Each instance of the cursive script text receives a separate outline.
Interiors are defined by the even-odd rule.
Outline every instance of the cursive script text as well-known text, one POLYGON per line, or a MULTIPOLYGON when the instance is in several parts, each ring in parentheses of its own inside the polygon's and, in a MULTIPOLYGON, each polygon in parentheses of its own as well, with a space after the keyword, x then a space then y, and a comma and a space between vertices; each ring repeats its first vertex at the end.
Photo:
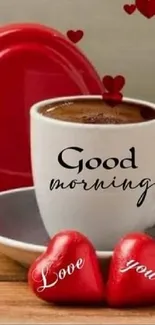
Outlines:
MULTIPOLYGON (((41 273, 42 278, 40 282, 42 281, 42 285, 37 288, 38 293, 39 292, 43 292, 46 289, 54 287, 58 282, 59 281, 63 280, 66 276, 70 276, 74 273, 76 269, 79 270, 83 268, 85 261, 84 259, 80 258, 76 261, 75 265, 74 263, 71 263, 65 268, 60 269, 58 272, 52 272, 52 274, 50 274, 54 276, 54 278, 51 283, 48 283, 47 277, 52 266, 52 262, 50 261, 42 268, 41 273)), ((35 277, 35 269, 32 276, 35 282, 38 282, 35 277)))
MULTIPOLYGON (((136 162, 136 154, 135 147, 129 148, 129 156, 124 158, 112 157, 105 158, 97 157, 92 157, 88 160, 81 156, 85 149, 78 147, 69 147, 62 150, 59 154, 57 158, 60 166, 67 170, 74 170, 76 175, 74 179, 68 179, 65 183, 62 179, 56 178, 51 178, 49 186, 50 191, 57 190, 73 190, 79 188, 85 191, 99 191, 111 189, 121 189, 122 191, 142 189, 139 198, 138 196, 136 205, 138 208, 142 206, 150 190, 155 184, 150 177, 144 177, 136 181, 129 178, 125 177, 121 180, 114 176, 111 179, 106 177, 106 180, 97 178, 97 179, 91 177, 91 182, 86 180, 81 175, 81 180, 76 176, 80 174, 84 171, 89 169, 90 173, 97 169, 101 171, 113 171, 119 168, 124 171, 128 171, 130 169, 137 170, 138 166, 136 162), (74 161, 70 162, 70 157, 77 157, 74 161)), ((126 175, 123 172, 122 175, 126 175)))
POLYGON ((125 268, 121 269, 120 272, 123 273, 127 272, 133 269, 136 270, 134 271, 140 274, 143 274, 145 278, 148 278, 150 280, 155 280, 155 272, 153 270, 149 270, 145 265, 139 264, 141 263, 134 261, 136 260, 131 260, 126 264, 125 268))

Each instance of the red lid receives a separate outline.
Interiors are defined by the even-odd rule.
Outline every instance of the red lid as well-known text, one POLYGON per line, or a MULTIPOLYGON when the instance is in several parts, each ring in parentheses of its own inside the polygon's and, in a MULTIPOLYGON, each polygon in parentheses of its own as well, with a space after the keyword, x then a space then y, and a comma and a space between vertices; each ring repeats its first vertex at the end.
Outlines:
POLYGON ((29 125, 29 110, 32 104, 38 101, 50 98, 70 95, 91 94, 100 94, 102 90, 102 85, 96 72, 92 66, 76 47, 57 31, 38 25, 32 25, 26 24, 24 25, 13 25, 0 28, 0 69, 1 73, 0 86, 0 148, 1 152, 0 167, 0 190, 6 190, 6 189, 32 185, 31 167, 30 160, 29 125))

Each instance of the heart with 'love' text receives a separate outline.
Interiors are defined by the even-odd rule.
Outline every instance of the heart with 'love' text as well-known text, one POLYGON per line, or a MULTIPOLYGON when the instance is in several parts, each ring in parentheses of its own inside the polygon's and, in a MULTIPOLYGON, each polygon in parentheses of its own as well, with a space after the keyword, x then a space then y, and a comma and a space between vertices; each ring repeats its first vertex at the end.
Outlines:
POLYGON ((145 234, 139 233, 133 233, 135 234, 130 234, 121 239, 119 243, 116 245, 110 266, 109 276, 107 286, 107 300, 108 304, 112 307, 139 306, 145 305, 154 304, 155 300, 155 242, 152 238, 145 234))
POLYGON ((136 0, 136 6, 140 13, 145 17, 149 19, 155 16, 155 0, 136 0))
POLYGON ((86 237, 78 232, 74 231, 63 231, 54 236, 51 240, 45 253, 40 256, 32 265, 29 271, 28 280, 30 286, 35 294, 42 299, 49 302, 56 303, 100 303, 104 301, 105 295, 105 290, 103 281, 95 251, 92 245, 86 237))

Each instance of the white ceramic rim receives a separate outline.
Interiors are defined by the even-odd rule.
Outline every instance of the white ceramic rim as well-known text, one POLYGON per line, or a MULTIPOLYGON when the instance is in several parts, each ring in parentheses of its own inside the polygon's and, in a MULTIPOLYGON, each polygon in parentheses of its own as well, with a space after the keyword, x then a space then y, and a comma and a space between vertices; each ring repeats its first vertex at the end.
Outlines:
MULTIPOLYGON (((30 252, 36 252, 41 254, 42 253, 46 250, 46 248, 45 246, 37 245, 29 243, 23 242, 17 240, 11 239, 7 237, 0 236, 0 244, 17 249, 24 250, 30 252)), ((34 192, 34 188, 33 186, 31 187, 25 187, 9 190, 0 192, 0 197, 3 196, 5 196, 11 194, 15 194, 19 192, 31 191, 33 190, 34 192)), ((97 256, 100 258, 108 258, 112 256, 113 252, 111 251, 96 251, 97 256)))
MULTIPOLYGON (((89 95, 85 96, 83 95, 81 96, 75 96, 59 97, 42 101, 39 102, 33 105, 30 110, 30 116, 33 118, 41 120, 47 123, 51 123, 52 124, 65 126, 69 128, 69 127, 89 129, 115 129, 115 130, 136 128, 143 127, 141 126, 146 127, 149 125, 155 124, 155 119, 147 121, 135 123, 123 124, 87 124, 74 122, 62 121, 57 119, 53 119, 42 115, 37 111, 42 107, 51 104, 58 103, 62 101, 69 101, 81 99, 102 99, 102 96, 98 95, 89 95)), ((138 99, 129 98, 124 96, 123 101, 124 102, 131 104, 136 104, 149 107, 155 110, 155 103, 138 99)))

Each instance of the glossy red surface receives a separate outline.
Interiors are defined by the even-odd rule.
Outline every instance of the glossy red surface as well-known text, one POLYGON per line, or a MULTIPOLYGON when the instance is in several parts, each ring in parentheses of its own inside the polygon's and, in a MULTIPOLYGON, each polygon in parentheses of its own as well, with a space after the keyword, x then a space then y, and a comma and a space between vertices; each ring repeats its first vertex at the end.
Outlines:
POLYGON ((41 25, 25 24, 20 25, 13 25, 5 26, 0 28, 0 87, 0 151, 0 191, 18 187, 29 186, 33 184, 31 172, 30 149, 29 120, 29 110, 32 104, 38 101, 50 98, 70 95, 91 94, 101 94, 103 87, 99 77, 91 64, 83 54, 69 41, 59 32, 41 25))

